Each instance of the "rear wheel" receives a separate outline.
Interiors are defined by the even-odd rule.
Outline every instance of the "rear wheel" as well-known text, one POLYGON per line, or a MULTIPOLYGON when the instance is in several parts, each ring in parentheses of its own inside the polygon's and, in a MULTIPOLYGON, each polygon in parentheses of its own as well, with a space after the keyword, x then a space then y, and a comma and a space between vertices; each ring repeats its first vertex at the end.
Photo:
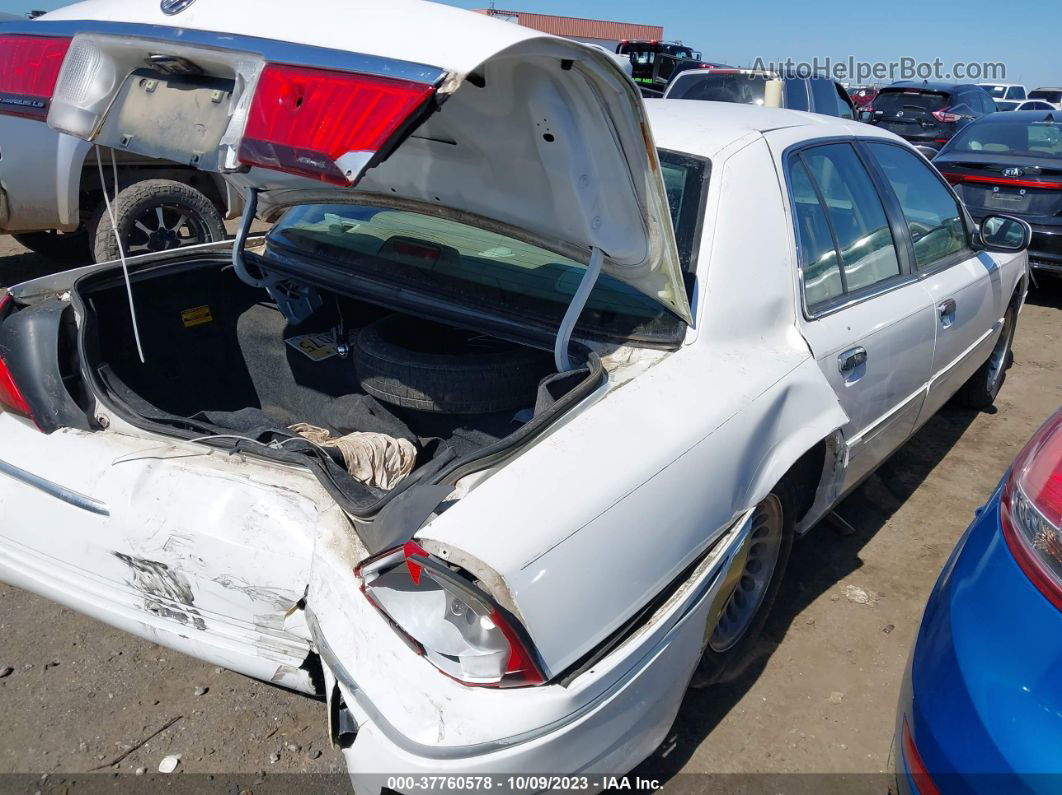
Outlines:
MULTIPOLYGON (((223 240, 226 235, 222 216, 209 198, 199 191, 185 184, 170 180, 147 180, 131 185, 120 192, 112 204, 126 257, 174 249, 179 247, 223 240)), ((119 258, 119 249, 105 205, 101 204, 97 211, 94 240, 94 253, 96 262, 110 261, 119 258)))
POLYGON ((695 688, 728 682, 738 678, 756 658, 756 644, 777 594, 787 564, 795 534, 793 511, 794 500, 787 482, 783 481, 756 507, 747 522, 748 534, 724 575, 723 585, 710 608, 705 634, 705 648, 692 682, 695 688))
POLYGON ((54 230, 14 234, 13 238, 23 246, 40 255, 59 262, 74 264, 91 262, 93 249, 90 245, 90 236, 85 226, 83 225, 73 232, 67 233, 54 230))
POLYGON ((1013 361, 1012 344, 1016 329, 1017 311, 1013 303, 1008 309, 1004 317, 1003 327, 990 355, 984 363, 962 387, 956 397, 961 404, 973 409, 984 410, 992 407, 1005 380, 1007 370, 1013 361))

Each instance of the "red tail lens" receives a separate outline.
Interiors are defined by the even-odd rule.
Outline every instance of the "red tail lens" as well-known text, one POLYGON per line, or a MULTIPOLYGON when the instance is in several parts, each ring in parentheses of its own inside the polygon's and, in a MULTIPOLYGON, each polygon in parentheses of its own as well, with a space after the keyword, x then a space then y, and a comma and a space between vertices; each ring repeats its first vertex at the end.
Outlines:
POLYGON ((0 35, 0 113, 45 121, 60 70, 71 42, 70 38, 45 37, 16 35, 0 35))
POLYGON ((938 121, 942 123, 953 123, 959 121, 960 116, 956 114, 948 112, 948 108, 946 108, 935 111, 932 112, 932 116, 938 121))
POLYGON ((1001 501, 1001 521, 1004 537, 1016 561, 1033 585, 1053 604, 1062 611, 1062 410, 1040 428, 1016 459, 1003 489, 1001 501))
POLYGON ((279 64, 268 64, 261 73, 238 154, 242 163, 301 175, 345 186, 354 183, 364 166, 415 113, 423 107, 435 90, 432 86, 414 82, 279 64))
POLYGON ((906 717, 903 722, 902 733, 902 751, 905 765, 919 795, 940 795, 939 790, 928 771, 915 745, 906 717))
MULTIPOLYGON (((14 381, 7 366, 6 361, 0 355, 0 407, 28 417, 32 416, 31 410, 14 381)), ((12 300, 10 294, 5 294, 0 300, 0 322, 5 317, 12 300)))

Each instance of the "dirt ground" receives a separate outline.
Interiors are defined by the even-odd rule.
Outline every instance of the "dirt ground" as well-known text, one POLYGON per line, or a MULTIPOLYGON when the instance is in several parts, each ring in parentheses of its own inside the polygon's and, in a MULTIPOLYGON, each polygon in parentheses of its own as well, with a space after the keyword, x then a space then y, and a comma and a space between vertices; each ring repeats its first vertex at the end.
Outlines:
MULTIPOLYGON (((926 598, 951 548, 1035 427, 1062 402, 1062 283, 1050 282, 1031 293, 1015 340, 1015 361, 993 414, 946 408, 838 510, 856 531, 848 536, 823 523, 795 545, 785 582, 761 644, 764 656, 741 681, 731 686, 689 693, 668 743, 636 771, 671 792, 717 790, 719 781, 685 773, 816 773, 879 774, 887 768, 898 688, 926 598), (849 585, 867 592, 869 603, 849 599, 849 585)), ((154 772, 165 755, 181 754, 179 772, 213 774, 216 787, 233 791, 277 779, 276 773, 335 773, 343 770, 341 756, 328 746, 323 703, 193 660, 130 636, 20 590, 0 585, 0 675, 8 666, 14 671, 0 680, 0 774, 32 774, 32 778, 0 777, 0 789, 67 789, 75 793, 85 774, 98 768, 108 773, 154 772), (176 718, 175 723, 113 765, 112 761, 176 718)), ((49 264, 0 236, 0 284, 11 284, 49 271, 49 264)), ((842 788, 884 792, 885 777, 867 775, 856 788, 851 778, 842 788)), ((342 788, 342 779, 311 780, 342 788)), ((138 779, 120 776, 123 789, 138 779)))

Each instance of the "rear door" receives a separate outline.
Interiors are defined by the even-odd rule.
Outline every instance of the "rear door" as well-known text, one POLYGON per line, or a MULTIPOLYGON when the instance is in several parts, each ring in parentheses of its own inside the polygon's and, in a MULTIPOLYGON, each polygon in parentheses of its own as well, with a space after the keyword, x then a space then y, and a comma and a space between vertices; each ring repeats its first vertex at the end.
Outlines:
POLYGON ((886 213, 881 190, 853 143, 827 143, 799 149, 788 156, 785 165, 795 225, 803 306, 802 330, 821 369, 850 419, 843 431, 849 453, 843 489, 853 487, 912 433, 923 402, 932 360, 934 331, 933 310, 925 292, 910 273, 909 253, 898 225, 886 213))
POLYGON ((942 178, 924 159, 904 146, 887 142, 866 142, 865 149, 878 165, 901 207, 913 245, 914 269, 926 291, 934 311, 935 340, 929 393, 920 418, 922 423, 939 409, 985 361, 999 331, 1009 294, 1005 294, 1000 269, 992 254, 971 251, 964 215, 960 203, 942 178))

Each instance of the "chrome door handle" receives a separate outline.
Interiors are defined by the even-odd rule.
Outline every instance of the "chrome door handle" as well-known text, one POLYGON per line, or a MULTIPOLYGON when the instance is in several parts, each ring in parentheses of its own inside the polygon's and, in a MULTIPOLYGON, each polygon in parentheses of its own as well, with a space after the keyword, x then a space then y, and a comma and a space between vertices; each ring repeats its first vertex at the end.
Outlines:
POLYGON ((860 367, 866 364, 868 357, 866 349, 862 347, 856 347, 842 353, 838 357, 838 368, 840 373, 845 374, 851 373, 860 367))
POLYGON ((947 299, 939 304, 937 308, 940 320, 944 327, 948 327, 954 323, 956 314, 957 305, 955 299, 947 299))

